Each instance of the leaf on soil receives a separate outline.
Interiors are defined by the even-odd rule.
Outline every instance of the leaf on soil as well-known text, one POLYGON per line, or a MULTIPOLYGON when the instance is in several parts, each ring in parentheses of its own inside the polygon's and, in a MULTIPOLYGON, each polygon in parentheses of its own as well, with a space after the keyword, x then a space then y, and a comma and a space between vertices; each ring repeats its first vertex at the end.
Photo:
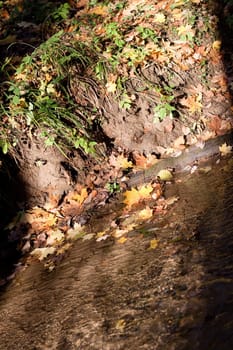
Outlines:
POLYGON ((186 98, 181 99, 180 102, 183 106, 187 107, 192 114, 197 113, 195 112, 200 112, 202 108, 202 102, 201 104, 202 98, 202 94, 200 91, 200 93, 192 95, 190 95, 186 98))
POLYGON ((53 253, 57 250, 53 247, 46 247, 44 248, 38 248, 34 249, 31 253, 32 256, 35 256, 41 261, 47 257, 48 255, 55 254, 53 253))
POLYGON ((36 229, 48 229, 56 225, 57 219, 56 215, 43 209, 39 207, 34 207, 34 208, 25 212, 22 216, 19 223, 24 224, 28 223, 30 224, 36 229))
POLYGON ((131 161, 127 161, 129 160, 121 154, 116 157, 112 155, 110 158, 110 164, 118 169, 122 168, 125 169, 132 168, 133 166, 132 162, 131 161))
POLYGON ((139 219, 144 220, 150 219, 153 215, 153 209, 151 209, 151 208, 147 206, 146 208, 140 211, 139 210, 138 217, 139 219))
POLYGON ((176 139, 175 140, 173 143, 174 148, 181 150, 183 150, 185 147, 185 139, 183 135, 181 136, 176 139))
POLYGON ((82 188, 81 192, 80 194, 76 193, 74 193, 71 197, 71 199, 76 201, 81 205, 88 196, 88 193, 86 188, 82 188))
POLYGON ((150 245, 149 249, 156 249, 158 246, 159 241, 157 239, 153 239, 150 241, 150 245))
POLYGON ((216 50, 220 50, 221 48, 221 41, 219 40, 217 40, 213 42, 212 47, 212 48, 216 50))
POLYGON ((136 164, 136 167, 141 169, 145 169, 159 162, 159 160, 155 155, 151 154, 149 154, 146 156, 143 155, 135 152, 133 155, 134 160, 136 164))
POLYGON ((96 6, 92 8, 87 12, 90 14, 98 15, 103 16, 109 15, 108 14, 108 7, 106 6, 96 6))
POLYGON ((154 15, 154 17, 153 22, 156 23, 164 23, 166 20, 166 18, 164 14, 162 13, 158 13, 154 15))
POLYGON ((125 204, 129 207, 137 203, 141 200, 150 198, 151 197, 151 193, 153 190, 153 188, 151 184, 147 185, 145 185, 141 186, 138 190, 134 188, 133 188, 130 190, 125 192, 124 194, 125 198, 123 202, 125 204))
POLYGON ((62 232, 58 229, 57 230, 48 232, 48 237, 46 242, 48 246, 49 244, 50 246, 62 242, 64 238, 64 233, 62 232))
POLYGON ((162 169, 162 171, 161 169, 157 175, 158 178, 159 176, 160 180, 165 181, 171 181, 173 178, 173 174, 171 173, 172 172, 166 169, 162 169))
POLYGON ((114 82, 107 82, 105 86, 108 93, 115 93, 117 89, 117 84, 114 82))
POLYGON ((184 39, 184 40, 188 38, 189 40, 193 38, 194 34, 194 30, 193 30, 191 25, 187 24, 188 25, 184 26, 183 25, 178 28, 178 35, 182 38, 180 39, 184 39))
POLYGON ((219 145, 219 150, 221 154, 222 155, 224 156, 230 154, 232 151, 232 146, 228 145, 225 143, 223 144, 220 146, 219 145))

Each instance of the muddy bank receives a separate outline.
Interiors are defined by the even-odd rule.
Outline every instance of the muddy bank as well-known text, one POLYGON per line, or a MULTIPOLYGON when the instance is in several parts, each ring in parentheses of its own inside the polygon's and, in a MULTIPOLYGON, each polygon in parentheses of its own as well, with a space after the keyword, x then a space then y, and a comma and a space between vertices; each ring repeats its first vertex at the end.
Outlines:
MULTIPOLYGON (((152 223, 130 233, 127 242, 123 245, 114 243, 111 239, 101 242, 90 241, 76 244, 64 260, 50 273, 39 264, 33 264, 20 274, 1 296, 0 303, 1 349, 68 349, 135 349, 135 343, 138 349, 186 349, 232 349, 233 341, 231 329, 233 302, 232 297, 233 288, 232 227, 233 190, 231 178, 232 170, 232 160, 228 165, 221 163, 209 172, 201 175, 188 175, 181 183, 166 187, 166 196, 177 195, 181 198, 164 218, 155 217, 152 223), (148 249, 150 239, 154 237, 159 240, 159 246, 154 250, 148 249)), ((97 213, 94 227, 98 227, 97 213)), ((105 210, 106 225, 108 220, 108 215, 105 210)), ((101 223, 103 214, 99 212, 101 223)))

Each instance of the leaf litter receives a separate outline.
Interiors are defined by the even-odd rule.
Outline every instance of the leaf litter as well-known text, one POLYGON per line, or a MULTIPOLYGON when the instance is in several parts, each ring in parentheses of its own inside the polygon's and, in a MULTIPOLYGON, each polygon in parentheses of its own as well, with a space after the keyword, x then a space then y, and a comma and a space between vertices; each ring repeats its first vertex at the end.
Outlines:
MULTIPOLYGON (((159 161, 155 154, 135 152, 131 155, 114 150, 108 160, 108 175, 103 181, 101 175, 89 174, 87 186, 80 186, 66 194, 61 204, 57 206, 52 202, 47 202, 44 208, 36 207, 19 213, 7 227, 12 237, 17 236, 17 230, 25 230, 27 233, 21 246, 22 251, 26 253, 32 249, 31 255, 37 257, 41 261, 57 253, 61 254, 77 239, 85 240, 94 239, 98 242, 113 237, 119 243, 124 244, 127 240, 126 235, 137 228, 140 223, 153 220, 157 213, 165 215, 167 209, 177 201, 179 197, 172 197, 165 200, 162 196, 162 187, 160 183, 144 184, 137 188, 126 189, 122 180, 129 170, 135 171, 149 167, 159 161), (90 221, 88 217, 90 212, 108 204, 112 197, 111 191, 106 191, 105 187, 107 180, 111 184, 119 184, 119 192, 115 198, 121 198, 124 205, 123 216, 118 212, 113 220, 115 227, 110 226, 97 232, 92 232, 86 223, 90 221)), ((109 23, 115 22, 123 25, 128 24, 128 29, 123 34, 125 43, 130 43, 130 47, 122 50, 123 56, 119 55, 118 69, 114 74, 110 72, 105 83, 106 94, 114 94, 117 90, 117 82, 124 72, 129 76, 134 74, 131 66, 143 68, 151 60, 157 64, 172 65, 179 69, 179 74, 193 73, 192 69, 205 63, 208 57, 209 62, 203 69, 203 77, 211 66, 218 67, 222 61, 221 41, 206 29, 202 14, 198 9, 201 4, 206 11, 204 2, 200 0, 163 0, 158 2, 134 0, 126 3, 121 11, 113 11, 111 5, 99 5, 90 6, 86 3, 83 9, 77 12, 75 16, 81 20, 87 15, 94 15, 100 18, 93 32, 98 33, 100 38, 106 35, 109 23), (145 48, 145 54, 136 56, 133 48, 135 44, 145 48), (161 34, 166 26, 166 37, 161 39, 161 44, 153 35, 153 31, 161 34), (198 29, 192 21, 192 9, 199 18, 198 29), (126 55, 132 65, 127 65, 126 55), (198 36, 200 43, 194 41, 198 36)), ((191 116, 193 129, 198 128, 201 121, 206 131, 198 136, 199 143, 229 130, 233 127, 226 114, 225 120, 218 115, 208 114, 204 117, 200 117, 203 113, 205 106, 212 107, 214 98, 220 100, 229 99, 225 72, 215 69, 208 85, 204 80, 200 83, 184 86, 183 92, 176 102, 191 116)), ((162 154, 176 152, 183 149, 187 146, 186 141, 192 133, 192 127, 186 124, 184 134, 178 137, 171 148, 164 147, 162 154)), ((158 175, 161 181, 173 181, 173 173, 168 169, 161 169, 158 175)), ((224 144, 218 148, 222 156, 232 153, 232 146, 224 144)), ((103 52, 103 56, 113 60, 115 54, 110 49, 103 52)), ((150 243, 150 249, 156 249, 159 242, 154 238, 150 243)), ((89 41, 88 32, 83 27, 82 39, 89 41)), ((215 24, 210 21, 209 26, 215 29, 215 24)), ((10 14, 2 12, 7 20, 10 14)), ((173 129, 174 125, 172 119, 169 129, 173 129)), ((164 97, 164 91, 160 90, 159 95, 164 97)), ((81 38, 81 31, 77 35, 77 39, 81 38)), ((47 75, 48 81, 52 78, 47 75)))

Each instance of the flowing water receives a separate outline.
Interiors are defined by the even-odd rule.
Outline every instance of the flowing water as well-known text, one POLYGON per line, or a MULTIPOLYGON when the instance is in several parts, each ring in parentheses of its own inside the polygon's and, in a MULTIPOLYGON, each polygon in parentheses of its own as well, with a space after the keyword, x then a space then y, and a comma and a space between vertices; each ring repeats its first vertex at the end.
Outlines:
MULTIPOLYGON (((187 175, 175 184, 166 186, 166 196, 178 195, 181 199, 174 204, 165 216, 154 218, 153 222, 131 233, 124 244, 118 244, 111 239, 102 242, 88 241, 82 242, 78 241, 69 253, 53 272, 47 272, 40 263, 33 263, 15 279, 2 294, 0 298, 0 350, 43 350, 47 349, 70 350, 78 349, 103 350, 133 349, 166 350, 206 350, 233 349, 233 186, 232 177, 233 163, 229 160, 214 166, 211 171, 187 175), (148 249, 151 238, 159 239, 159 246, 153 250, 148 249)), ((96 216, 95 224, 98 228, 98 220, 107 224, 111 222, 114 210, 113 206, 109 213, 103 208, 96 216)))

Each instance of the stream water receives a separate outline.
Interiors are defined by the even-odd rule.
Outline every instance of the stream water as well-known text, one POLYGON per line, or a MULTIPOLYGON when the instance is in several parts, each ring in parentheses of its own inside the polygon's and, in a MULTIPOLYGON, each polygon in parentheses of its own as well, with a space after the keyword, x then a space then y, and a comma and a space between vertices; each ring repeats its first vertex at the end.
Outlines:
MULTIPOLYGON (((111 239, 99 242, 92 241, 78 242, 54 271, 48 272, 40 263, 33 263, 14 280, 0 296, 0 350, 43 350, 47 349, 66 350, 82 349, 99 350, 138 349, 161 350, 220 350, 229 350, 233 348, 233 205, 232 159, 214 166, 209 172, 188 174, 175 184, 166 186, 166 197, 177 195, 180 199, 172 207, 165 216, 156 218, 150 223, 131 233, 124 244, 118 244, 111 239), (160 241, 158 247, 153 250, 148 249, 150 240, 155 237, 160 241)), ((107 223, 111 221, 114 205, 108 214, 104 208, 96 216, 96 227, 99 221, 107 223)))

